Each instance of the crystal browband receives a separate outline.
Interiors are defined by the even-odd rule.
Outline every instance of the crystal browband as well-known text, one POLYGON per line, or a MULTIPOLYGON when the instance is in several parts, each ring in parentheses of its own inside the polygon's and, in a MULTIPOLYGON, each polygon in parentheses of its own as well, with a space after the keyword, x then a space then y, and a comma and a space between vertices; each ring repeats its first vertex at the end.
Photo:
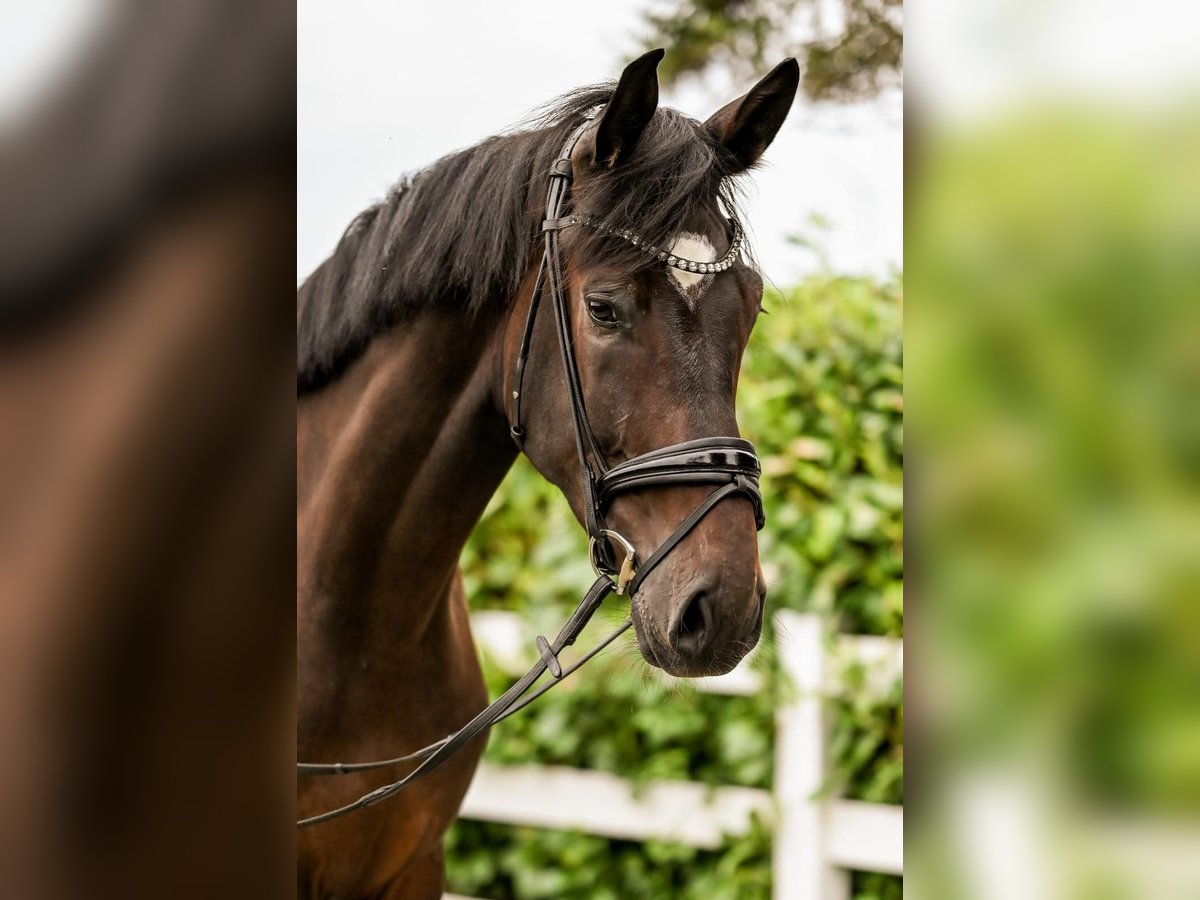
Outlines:
POLYGON ((733 230, 733 237, 728 251, 720 260, 709 262, 694 261, 685 259, 653 245, 631 230, 606 226, 597 217, 573 215, 557 221, 560 227, 571 225, 584 225, 625 240, 649 255, 654 256, 668 265, 683 271, 702 274, 711 274, 725 271, 735 262, 744 240, 744 234, 737 220, 730 217, 733 230))

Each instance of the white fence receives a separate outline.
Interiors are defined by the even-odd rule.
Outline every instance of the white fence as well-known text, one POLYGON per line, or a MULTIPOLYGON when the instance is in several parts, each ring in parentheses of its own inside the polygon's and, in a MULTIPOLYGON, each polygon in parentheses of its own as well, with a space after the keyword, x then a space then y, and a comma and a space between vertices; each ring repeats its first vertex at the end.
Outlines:
MULTIPOLYGON (((815 796, 825 779, 827 741, 823 697, 836 689, 834 660, 858 659, 867 665, 876 683, 888 684, 901 673, 902 647, 895 639, 839 636, 829 654, 819 617, 784 610, 774 615, 781 659, 798 691, 794 702, 778 710, 774 789, 770 791, 730 786, 714 788, 695 782, 661 781, 642 786, 635 795, 631 782, 607 773, 559 767, 482 765, 467 795, 461 815, 469 819, 528 826, 578 830, 594 835, 635 840, 660 839, 706 848, 720 847, 724 835, 746 833, 755 812, 774 825, 773 883, 775 900, 844 900, 849 897, 848 869, 903 874, 903 820, 902 807, 815 796)), ((522 628, 514 613, 484 613, 474 620, 476 638, 487 654, 511 659, 522 628)), ((725 676, 696 680, 700 690, 744 696, 760 689, 758 674, 744 664, 725 676)))

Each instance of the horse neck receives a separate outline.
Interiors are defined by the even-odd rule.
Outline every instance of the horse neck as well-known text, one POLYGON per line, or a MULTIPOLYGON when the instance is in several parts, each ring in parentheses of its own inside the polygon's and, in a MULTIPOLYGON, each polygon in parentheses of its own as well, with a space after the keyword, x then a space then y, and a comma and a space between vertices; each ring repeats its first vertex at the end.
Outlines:
POLYGON ((375 339, 364 355, 340 379, 314 395, 302 397, 298 413, 298 546, 300 602, 308 605, 304 623, 314 629, 310 640, 337 643, 337 657, 347 659, 357 650, 365 661, 372 645, 387 646, 391 652, 421 639, 449 595, 462 546, 516 455, 499 402, 504 323, 498 314, 482 314, 469 321, 463 315, 431 311, 375 339))

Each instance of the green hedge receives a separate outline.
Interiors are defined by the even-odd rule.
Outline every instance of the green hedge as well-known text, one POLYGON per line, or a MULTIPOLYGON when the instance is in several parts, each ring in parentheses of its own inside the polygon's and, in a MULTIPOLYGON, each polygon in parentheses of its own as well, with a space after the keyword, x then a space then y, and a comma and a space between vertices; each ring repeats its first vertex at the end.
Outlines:
MULTIPOLYGON (((763 459, 768 523, 759 543, 770 589, 769 608, 813 609, 835 616, 842 631, 900 636, 902 632, 902 415, 901 290, 898 282, 823 276, 768 297, 745 360, 738 401, 741 432, 755 442, 763 459)), ((496 730, 486 754, 493 762, 556 764, 611 771, 636 781, 665 778, 769 788, 772 780, 773 710, 788 688, 777 676, 770 629, 758 660, 769 687, 755 698, 717 697, 696 692, 685 682, 651 678, 631 640, 496 730)), ((463 822, 446 839, 450 890, 490 898, 649 897, 769 897, 771 836, 761 827, 712 853, 658 842, 632 843, 567 833, 463 822)), ((518 609, 541 631, 554 631, 591 579, 584 537, 562 497, 522 459, 507 478, 463 553, 464 578, 472 607, 518 609)), ((845 698, 835 701, 829 790, 876 802, 902 803, 902 701, 899 685, 882 698, 861 690, 864 672, 850 670, 845 698)), ((900 879, 861 874, 855 878, 856 897, 885 899, 900 897, 900 879)), ((589 635, 626 616, 619 598, 611 598, 589 635)), ((484 668, 493 697, 514 678, 489 665, 484 668)))

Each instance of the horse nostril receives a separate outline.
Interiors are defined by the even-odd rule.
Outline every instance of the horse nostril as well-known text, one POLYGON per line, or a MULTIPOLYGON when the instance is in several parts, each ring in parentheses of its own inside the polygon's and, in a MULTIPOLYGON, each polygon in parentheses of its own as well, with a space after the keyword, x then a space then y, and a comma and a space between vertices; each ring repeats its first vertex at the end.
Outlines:
POLYGON ((711 636, 712 627, 711 601, 708 592, 701 590, 693 594, 676 621, 670 636, 672 648, 681 654, 694 656, 702 650, 711 636))

